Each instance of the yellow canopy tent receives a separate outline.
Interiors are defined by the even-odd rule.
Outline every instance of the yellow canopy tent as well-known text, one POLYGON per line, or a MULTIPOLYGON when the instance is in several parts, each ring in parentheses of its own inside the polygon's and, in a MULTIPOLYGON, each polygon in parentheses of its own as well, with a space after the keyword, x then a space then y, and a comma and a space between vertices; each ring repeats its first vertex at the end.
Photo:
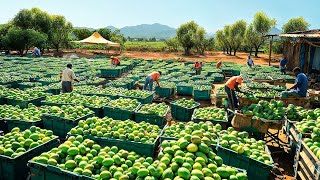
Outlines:
POLYGON ((73 42, 87 44, 106 44, 108 46, 119 46, 121 48, 119 43, 112 42, 102 37, 98 32, 94 32, 91 36, 82 40, 78 41, 71 41, 73 42))

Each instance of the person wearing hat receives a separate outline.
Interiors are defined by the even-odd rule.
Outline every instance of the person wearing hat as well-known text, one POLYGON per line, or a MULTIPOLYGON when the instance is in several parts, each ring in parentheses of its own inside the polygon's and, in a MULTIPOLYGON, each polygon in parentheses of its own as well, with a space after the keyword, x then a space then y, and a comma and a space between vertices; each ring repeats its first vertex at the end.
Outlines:
POLYGON ((196 71, 196 75, 200 75, 201 73, 201 63, 198 61, 196 61, 194 65, 195 71, 196 71))
POLYGON ((72 64, 67 64, 67 68, 63 70, 61 77, 62 85, 62 92, 65 93, 72 92, 73 88, 73 85, 72 85, 74 81, 79 82, 79 81, 76 77, 74 71, 72 69, 72 64))
POLYGON ((117 57, 111 56, 111 64, 117 66, 121 65, 120 64, 120 61, 117 57))
POLYGON ((225 87, 225 92, 227 93, 229 102, 229 106, 233 111, 236 108, 238 108, 238 101, 236 96, 235 91, 243 93, 245 93, 246 92, 242 92, 239 88, 239 85, 241 85, 243 80, 243 78, 240 74, 240 76, 234 76, 229 79, 226 83, 224 89, 225 87))
POLYGON ((307 76, 303 73, 301 71, 299 67, 295 67, 293 70, 293 72, 296 77, 295 84, 290 88, 286 91, 283 91, 281 95, 282 95, 283 98, 292 97, 306 97, 308 88, 308 80, 307 76))
POLYGON ((40 50, 36 47, 35 47, 32 54, 33 54, 34 57, 40 57, 41 55, 41 54, 40 50))
POLYGON ((143 90, 147 90, 146 89, 149 84, 149 91, 152 91, 153 85, 154 80, 160 88, 159 80, 162 73, 163 72, 159 71, 157 72, 153 72, 149 74, 146 78, 145 84, 144 85, 143 90))

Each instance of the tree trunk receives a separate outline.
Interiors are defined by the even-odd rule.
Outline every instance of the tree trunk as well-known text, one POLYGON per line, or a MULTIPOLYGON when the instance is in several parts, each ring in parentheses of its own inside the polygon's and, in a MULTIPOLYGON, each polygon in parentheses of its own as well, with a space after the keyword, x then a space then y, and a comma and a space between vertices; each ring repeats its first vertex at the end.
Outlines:
POLYGON ((225 48, 223 48, 223 54, 225 54, 225 48))
POLYGON ((235 48, 234 50, 234 56, 236 56, 236 54, 237 50, 235 48))
POLYGON ((250 47, 250 57, 252 54, 252 47, 250 47))
POLYGON ((255 47, 255 57, 259 57, 258 56, 259 47, 255 47))

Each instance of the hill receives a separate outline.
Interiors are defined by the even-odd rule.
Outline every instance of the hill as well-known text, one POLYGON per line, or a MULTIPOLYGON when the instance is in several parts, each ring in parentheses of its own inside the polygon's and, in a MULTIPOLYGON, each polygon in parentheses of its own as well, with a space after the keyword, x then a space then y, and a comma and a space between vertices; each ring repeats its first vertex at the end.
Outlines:
POLYGON ((176 30, 175 28, 170 27, 166 25, 158 24, 160 23, 156 23, 154 24, 143 24, 135 26, 127 26, 120 29, 120 31, 125 37, 138 38, 149 38, 166 39, 170 38, 174 36, 175 36, 176 30))

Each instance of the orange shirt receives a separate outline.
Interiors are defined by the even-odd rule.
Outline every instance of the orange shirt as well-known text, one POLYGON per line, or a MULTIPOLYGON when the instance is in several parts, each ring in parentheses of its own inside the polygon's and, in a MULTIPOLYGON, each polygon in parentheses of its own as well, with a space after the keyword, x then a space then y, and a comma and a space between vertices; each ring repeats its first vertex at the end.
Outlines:
POLYGON ((216 68, 220 68, 220 67, 222 64, 222 62, 220 61, 216 64, 216 68))
POLYGON ((202 65, 198 62, 195 63, 195 68, 200 68, 201 66, 202 65))
POLYGON ((147 75, 151 77, 153 81, 156 81, 160 79, 160 73, 158 72, 153 72, 149 74, 150 75, 147 75))
POLYGON ((113 60, 115 64, 119 64, 120 62, 120 60, 116 57, 115 56, 113 60))
POLYGON ((234 90, 235 89, 234 86, 235 88, 235 83, 238 82, 240 86, 242 84, 243 78, 240 76, 234 76, 232 77, 227 81, 225 85, 231 89, 234 90))

